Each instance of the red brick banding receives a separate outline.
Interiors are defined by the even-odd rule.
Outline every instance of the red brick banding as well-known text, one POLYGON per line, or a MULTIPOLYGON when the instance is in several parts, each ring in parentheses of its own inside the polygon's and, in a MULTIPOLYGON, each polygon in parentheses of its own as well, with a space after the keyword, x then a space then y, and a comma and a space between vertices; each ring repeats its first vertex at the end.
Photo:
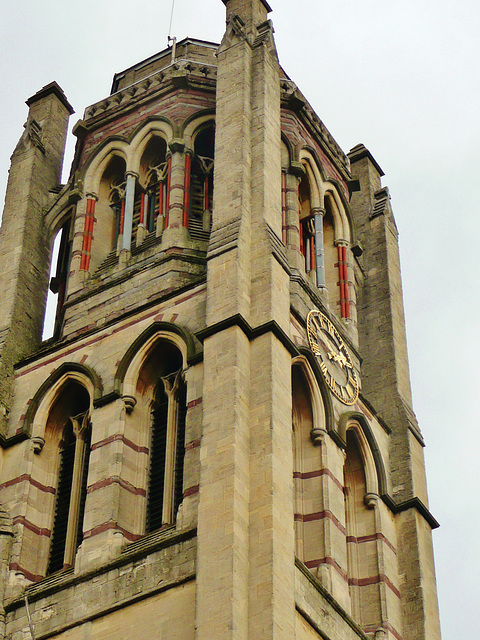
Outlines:
POLYGON ((49 538, 51 537, 51 530, 45 528, 41 528, 34 524, 28 520, 23 516, 17 516, 13 518, 13 525, 19 524, 23 526, 30 531, 37 535, 49 538))
POLYGON ((330 478, 341 491, 345 490, 344 489, 343 484, 337 479, 329 469, 321 469, 308 472, 304 473, 298 472, 294 472, 293 477, 297 479, 305 480, 325 475, 330 478))
POLYGON ((323 511, 314 513, 306 514, 294 514, 294 521, 306 522, 319 521, 319 520, 328 519, 333 522, 338 529, 344 534, 346 533, 345 527, 341 524, 339 520, 328 510, 323 511))
POLYGON ((95 483, 87 488, 87 493, 89 494, 94 492, 105 487, 110 486, 113 484, 116 484, 134 495, 139 495, 146 498, 146 490, 142 488, 136 488, 130 483, 117 476, 112 476, 112 477, 104 479, 95 483))
POLYGON ((22 482, 28 482, 32 486, 46 493, 49 493, 55 495, 56 489, 53 487, 41 484, 41 483, 34 479, 28 474, 24 474, 0 484, 0 490, 8 487, 13 486, 22 482))
MULTIPOLYGON (((110 331, 108 335, 102 335, 80 343, 75 346, 60 352, 54 356, 43 362, 32 366, 17 374, 17 379, 25 375, 38 369, 46 366, 74 353, 87 347, 95 344, 110 336, 120 332, 145 320, 154 316, 158 316, 158 309, 146 313, 110 331)), ((199 290, 194 292, 174 302, 174 305, 180 304, 196 296, 204 290, 204 286, 199 290)), ((93 324, 91 328, 96 328, 93 324)), ((179 316, 176 314, 175 318, 179 316)))
POLYGON ((100 534, 106 531, 114 529, 120 532, 124 535, 126 539, 132 542, 137 540, 144 536, 131 533, 121 527, 114 521, 109 521, 98 526, 84 533, 84 539, 88 539, 100 534))
POLYGON ((305 566, 310 569, 318 568, 321 564, 326 564, 333 567, 342 578, 347 581, 348 577, 347 572, 343 569, 341 567, 332 557, 328 556, 321 559, 312 560, 305 562, 305 566))
POLYGON ((199 447, 201 442, 201 439, 197 439, 190 442, 185 445, 185 450, 189 450, 194 449, 199 447))
POLYGON ((10 563, 9 568, 12 571, 17 571, 23 574, 27 580, 34 582, 38 582, 46 576, 41 575, 37 575, 30 572, 15 562, 12 563, 10 563))
POLYGON ((360 544, 377 540, 382 540, 396 555, 397 551, 393 544, 381 533, 377 533, 366 536, 359 537, 351 536, 347 536, 346 540, 348 544, 349 543, 360 544))
POLYGON ((187 408, 189 409, 194 407, 197 406, 202 403, 202 397, 200 397, 196 399, 191 401, 187 404, 187 408))
POLYGON ((399 591, 393 584, 385 574, 380 574, 378 575, 360 579, 352 578, 348 578, 348 584, 352 586, 358 586, 360 587, 369 586, 382 583, 386 584, 399 599, 401 596, 399 591))
POLYGON ((199 492, 199 485, 195 485, 185 490, 183 496, 184 498, 195 494, 199 492))
POLYGON ((91 447, 91 451, 101 448, 110 444, 114 442, 122 442, 123 444, 137 453, 149 454, 149 448, 137 445, 130 440, 126 438, 123 434, 115 434, 103 440, 93 444, 91 447))

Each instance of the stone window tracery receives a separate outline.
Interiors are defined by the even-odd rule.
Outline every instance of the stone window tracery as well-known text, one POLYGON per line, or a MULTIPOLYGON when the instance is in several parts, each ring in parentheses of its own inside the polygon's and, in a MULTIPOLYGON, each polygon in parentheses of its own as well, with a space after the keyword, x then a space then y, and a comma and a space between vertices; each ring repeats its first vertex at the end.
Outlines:
POLYGON ((169 173, 170 165, 167 156, 166 142, 158 136, 152 136, 145 149, 140 162, 140 173, 135 182, 135 193, 133 211, 131 243, 132 247, 139 247, 145 239, 148 234, 155 232, 156 237, 160 235, 167 224, 169 195, 168 190, 169 173))
POLYGON ((156 530, 174 523, 179 506, 183 498, 183 464, 185 452, 185 444, 186 390, 182 375, 182 370, 181 369, 168 375, 162 376, 158 383, 152 410, 152 424, 149 477, 147 500, 147 516, 146 527, 147 533, 156 530))
POLYGON ((124 388, 125 392, 135 397, 134 408, 128 421, 129 438, 145 444, 147 456, 145 461, 143 486, 145 490, 145 499, 144 505, 145 520, 136 525, 140 533, 148 533, 173 525, 176 520, 178 511, 183 499, 183 489, 185 446, 185 427, 187 410, 186 389, 184 378, 184 355, 179 347, 167 339, 151 341, 146 352, 139 352, 133 361, 131 372, 127 376, 124 388), (130 383, 135 383, 129 392, 130 383))

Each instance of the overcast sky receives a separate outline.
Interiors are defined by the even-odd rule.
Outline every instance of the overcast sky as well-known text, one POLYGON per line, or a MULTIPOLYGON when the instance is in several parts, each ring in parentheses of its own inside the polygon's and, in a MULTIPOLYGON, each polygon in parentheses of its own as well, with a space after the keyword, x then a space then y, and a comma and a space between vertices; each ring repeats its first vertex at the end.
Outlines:
MULTIPOLYGON (((475 186, 479 182, 478 149, 480 129, 480 13, 478 0, 336 0, 270 0, 280 62, 345 151, 363 141, 385 172, 384 185, 389 186, 399 230, 414 406, 425 440, 431 511, 443 526, 434 533, 443 640, 479 637, 477 618, 479 595, 480 555, 478 551, 480 466, 476 399, 480 396, 477 263, 480 223, 475 186)), ((113 74, 166 47, 172 0, 145 0, 141 3, 122 0, 0 0, 0 40, 2 59, 0 153, 0 199, 3 204, 8 162, 28 114, 24 101, 53 79, 59 82, 76 111, 72 124, 82 117, 84 108, 108 95, 113 74)), ((175 0, 172 35, 220 41, 224 28, 224 4, 219 0, 175 0)), ((66 164, 71 163, 71 143, 66 164)))

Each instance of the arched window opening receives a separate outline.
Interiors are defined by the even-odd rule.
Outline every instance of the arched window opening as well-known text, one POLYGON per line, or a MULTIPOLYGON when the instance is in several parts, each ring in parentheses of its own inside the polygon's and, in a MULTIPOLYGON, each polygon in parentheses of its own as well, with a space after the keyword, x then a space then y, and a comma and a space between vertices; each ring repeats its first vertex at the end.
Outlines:
POLYGON ((348 579, 353 616, 364 629, 376 628, 381 622, 381 608, 379 586, 377 541, 374 509, 367 508, 365 501, 367 490, 366 476, 363 458, 358 440, 354 429, 349 429, 346 435, 347 445, 344 472, 344 489, 345 495, 348 579))
POLYGON ((119 156, 113 156, 103 174, 99 188, 98 201, 95 207, 95 246, 92 252, 92 265, 94 269, 99 266, 101 260, 105 258, 105 247, 109 250, 117 250, 121 243, 125 215, 126 167, 125 160, 119 156))
POLYGON ((309 179, 307 175, 303 175, 299 184, 298 192, 299 204, 300 232, 300 251, 304 259, 304 264, 306 273, 314 272, 316 268, 315 239, 315 218, 312 214, 311 197, 309 179))
POLYGON ((335 245, 335 239, 334 222, 332 204, 330 195, 326 195, 324 200, 325 212, 323 218, 323 232, 324 244, 325 266, 325 280, 329 295, 330 304, 338 307, 340 303, 339 288, 338 283, 339 279, 337 249, 335 245))
POLYGON ((150 457, 147 496, 146 533, 148 533, 174 524, 179 507, 183 499, 183 481, 185 446, 186 388, 183 378, 183 362, 181 354, 171 343, 161 342, 152 352, 142 370, 137 388, 151 386, 149 381, 156 380, 151 411, 150 457))
POLYGON ((52 255, 50 277, 50 288, 47 298, 47 303, 43 333, 43 340, 50 338, 56 334, 60 328, 63 317, 63 308, 65 300, 68 275, 71 255, 72 239, 72 219, 70 216, 58 232, 55 237, 52 248, 52 255))
POLYGON ((214 159, 215 131, 214 126, 210 125, 202 129, 196 136, 194 144, 194 152, 191 162, 190 195, 188 214, 188 228, 192 237, 202 240, 207 240, 210 232, 212 215, 213 199, 213 181, 214 159))
POLYGON ((323 489, 321 477, 322 462, 320 449, 314 446, 311 437, 311 433, 314 427, 314 416, 310 391, 304 372, 300 366, 294 366, 292 370, 292 413, 294 468, 296 555, 309 568, 317 572, 325 557, 325 549, 324 545, 325 533, 323 499, 323 489))
POLYGON ((288 239, 288 218, 287 185, 287 176, 290 166, 290 154, 287 146, 282 138, 281 145, 281 178, 282 200, 282 241, 284 245, 287 245, 288 239))
POLYGON ((166 212, 168 171, 167 152, 167 146, 164 139, 154 135, 148 143, 142 157, 140 164, 140 176, 136 186, 133 215, 132 234, 132 247, 139 246, 148 234, 155 232, 157 236, 163 231, 166 212))
POLYGON ((118 247, 120 237, 123 232, 125 209, 125 190, 126 182, 114 181, 111 185, 110 196, 111 210, 112 208, 114 223, 114 236, 112 244, 112 248, 115 249, 118 247))
POLYGON ((48 566, 48 574, 73 566, 76 552, 83 539, 83 525, 87 487, 88 466, 90 451, 90 396, 82 385, 74 381, 68 381, 63 387, 50 412, 47 424, 47 432, 62 430, 58 456, 58 478, 48 566))

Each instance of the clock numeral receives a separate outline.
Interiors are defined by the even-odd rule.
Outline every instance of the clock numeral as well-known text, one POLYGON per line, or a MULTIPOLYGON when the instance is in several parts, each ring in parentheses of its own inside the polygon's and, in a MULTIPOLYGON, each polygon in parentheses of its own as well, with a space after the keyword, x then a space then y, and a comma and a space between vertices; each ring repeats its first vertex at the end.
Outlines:
POLYGON ((333 391, 335 392, 337 384, 334 378, 333 374, 330 374, 330 384, 333 391))
POLYGON ((323 327, 322 319, 320 317, 320 323, 317 317, 316 316, 311 318, 311 322, 313 326, 314 326, 317 333, 317 334, 322 331, 323 327))

